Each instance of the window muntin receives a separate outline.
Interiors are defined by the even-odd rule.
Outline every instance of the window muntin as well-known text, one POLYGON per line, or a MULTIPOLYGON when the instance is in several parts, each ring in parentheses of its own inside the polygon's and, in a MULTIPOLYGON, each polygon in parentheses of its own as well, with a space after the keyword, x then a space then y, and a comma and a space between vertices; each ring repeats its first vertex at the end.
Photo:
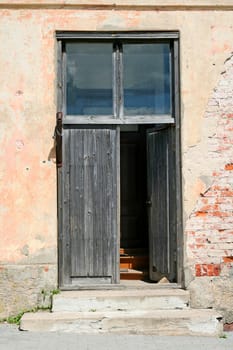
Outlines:
POLYGON ((67 43, 66 48, 67 61, 66 70, 66 110, 68 115, 110 115, 113 113, 112 80, 112 43, 67 43))
POLYGON ((114 39, 106 41, 97 40, 81 40, 65 41, 63 47, 66 59, 65 60, 66 73, 64 77, 65 89, 64 89, 65 123, 109 123, 113 124, 136 123, 173 123, 175 114, 173 102, 174 98, 174 63, 173 40, 152 40, 144 39, 136 40, 114 39))

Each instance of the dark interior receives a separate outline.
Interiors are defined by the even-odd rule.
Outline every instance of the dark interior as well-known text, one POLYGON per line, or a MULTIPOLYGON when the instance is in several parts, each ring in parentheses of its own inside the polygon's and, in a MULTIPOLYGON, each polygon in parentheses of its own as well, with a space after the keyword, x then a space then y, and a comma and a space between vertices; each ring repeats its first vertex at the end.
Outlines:
POLYGON ((126 130, 121 130, 120 151, 120 167, 121 171, 120 175, 121 189, 121 234, 120 238, 121 258, 121 272, 126 272, 123 279, 142 279, 143 278, 136 278, 136 272, 133 278, 129 272, 132 270, 142 272, 148 272, 148 235, 147 214, 146 201, 147 197, 146 164, 146 127, 144 126, 133 125, 126 128, 126 130), (122 264, 123 260, 128 261, 128 263, 122 264))

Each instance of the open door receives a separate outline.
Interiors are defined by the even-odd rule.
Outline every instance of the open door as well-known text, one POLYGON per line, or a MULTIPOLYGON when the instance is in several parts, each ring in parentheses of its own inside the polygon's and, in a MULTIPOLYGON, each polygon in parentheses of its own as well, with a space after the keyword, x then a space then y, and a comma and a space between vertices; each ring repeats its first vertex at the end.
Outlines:
POLYGON ((61 189, 62 187, 62 220, 60 240, 60 285, 63 289, 67 287, 72 289, 81 285, 119 283, 119 183, 119 136, 118 127, 112 126, 84 126, 66 125, 63 130, 63 160, 61 189))
POLYGON ((148 213, 149 247, 149 276, 151 280, 158 281, 164 276, 171 282, 175 281, 176 277, 176 188, 176 171, 175 154, 174 135, 175 127, 158 128, 147 129, 147 179, 148 195, 147 199, 148 213))

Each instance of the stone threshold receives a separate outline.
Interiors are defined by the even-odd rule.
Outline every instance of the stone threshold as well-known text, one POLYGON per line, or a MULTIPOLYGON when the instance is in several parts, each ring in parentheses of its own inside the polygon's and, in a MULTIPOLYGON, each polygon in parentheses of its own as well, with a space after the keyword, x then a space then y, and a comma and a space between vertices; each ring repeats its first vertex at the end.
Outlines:
POLYGON ((122 283, 116 284, 100 284, 84 285, 78 284, 80 285, 67 285, 61 286, 58 288, 62 291, 91 290, 116 290, 137 289, 182 289, 182 285, 175 283, 152 283, 143 281, 135 280, 124 280, 120 282, 122 283))

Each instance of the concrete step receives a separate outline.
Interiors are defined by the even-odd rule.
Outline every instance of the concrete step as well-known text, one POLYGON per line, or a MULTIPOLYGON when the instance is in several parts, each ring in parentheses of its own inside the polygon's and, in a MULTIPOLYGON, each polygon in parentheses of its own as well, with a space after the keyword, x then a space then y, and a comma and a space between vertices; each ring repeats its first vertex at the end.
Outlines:
POLYGON ((53 305, 52 312, 87 312, 92 310, 99 311, 136 310, 174 309, 187 309, 189 305, 189 292, 181 289, 168 288, 154 289, 136 289, 114 290, 109 291, 103 290, 96 290, 64 291, 59 294, 53 296, 53 305))
POLYGON ((211 336, 218 336, 222 334, 223 326, 221 316, 212 310, 194 310, 188 309, 186 310, 165 310, 143 311, 124 311, 102 312, 57 312, 51 313, 47 312, 29 313, 23 315, 20 324, 20 329, 30 331, 59 331, 81 333, 79 334, 87 333, 91 334, 98 333, 133 334, 160 335, 188 335, 211 336))

